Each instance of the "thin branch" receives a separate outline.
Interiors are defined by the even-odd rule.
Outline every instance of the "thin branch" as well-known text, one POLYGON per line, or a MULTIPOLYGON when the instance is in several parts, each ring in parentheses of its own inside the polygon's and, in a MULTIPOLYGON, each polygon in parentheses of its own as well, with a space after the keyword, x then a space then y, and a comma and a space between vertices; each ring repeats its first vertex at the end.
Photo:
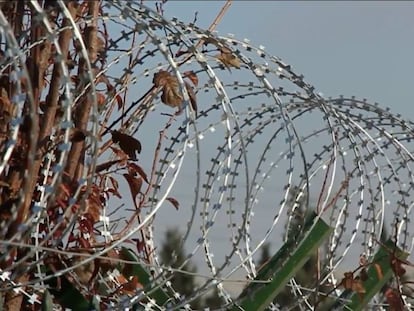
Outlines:
POLYGON ((210 32, 214 31, 218 24, 219 24, 226 13, 228 9, 231 5, 232 4, 232 0, 227 0, 218 14, 208 29, 210 32))

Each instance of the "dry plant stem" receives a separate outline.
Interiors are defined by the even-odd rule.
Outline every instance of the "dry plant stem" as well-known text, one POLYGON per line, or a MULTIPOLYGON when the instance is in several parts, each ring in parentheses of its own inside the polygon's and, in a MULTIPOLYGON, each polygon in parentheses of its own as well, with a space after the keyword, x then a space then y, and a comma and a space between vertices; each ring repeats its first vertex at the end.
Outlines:
MULTIPOLYGON (((123 96, 123 103, 125 103, 127 98, 127 94, 129 89, 128 87, 131 77, 132 74, 128 72, 123 82, 125 86, 125 88, 123 96)), ((131 52, 132 50, 135 45, 135 43, 137 38, 137 34, 135 31, 134 34, 132 38, 130 50, 131 48, 131 52)), ((133 62, 133 57, 132 52, 129 56, 128 63, 128 68, 131 68, 131 66, 133 62)), ((123 104, 122 108, 122 112, 124 112, 125 108, 123 104)), ((139 55, 139 52, 138 53, 139 55)))
MULTIPOLYGON (((175 119, 175 113, 169 120, 163 130, 160 132, 159 137, 158 143, 154 155, 151 173, 150 182, 141 200, 140 205, 141 207, 144 203, 144 201, 147 197, 151 188, 152 188, 154 184, 155 178, 156 163, 158 162, 159 154, 161 147, 162 141, 165 137, 165 133, 175 119)), ((149 263, 153 263, 153 250, 150 249, 148 253, 147 247, 146 238, 144 233, 142 233, 143 241, 145 244, 145 251, 148 258, 149 263)), ((141 222, 140 215, 138 213, 138 220, 140 224, 141 222)))
MULTIPOLYGON (((210 31, 214 31, 217 26, 220 22, 231 5, 232 4, 232 0, 227 0, 214 20, 208 29, 210 31)), ((102 136, 110 132, 114 125, 120 121, 121 121, 124 116, 125 115, 130 111, 132 110, 133 106, 129 108, 117 119, 102 133, 102 136)), ((158 90, 153 87, 145 93, 137 102, 138 103, 146 100, 151 96, 152 96, 155 90, 158 94, 158 90)), ((193 55, 189 55, 184 61, 179 64, 179 66, 187 62, 192 56, 193 55)), ((200 40, 196 45, 196 48, 200 47, 203 44, 204 40, 200 40)), ((109 146, 110 142, 107 143, 109 144, 105 147, 101 148, 101 153, 105 151, 109 146)))
MULTIPOLYGON (((218 14, 208 29, 211 32, 215 30, 215 29, 222 19, 230 6, 231 6, 232 2, 232 0, 227 0, 218 14)), ((179 66, 180 66, 186 63, 193 55, 189 55, 181 62, 180 62, 179 66)), ((204 40, 202 39, 195 45, 195 49, 198 49, 204 42, 204 40)))
MULTIPOLYGON (((152 168, 151 172, 150 183, 142 197, 140 202, 138 206, 134 203, 137 210, 122 231, 116 235, 115 240, 122 236, 134 223, 133 219, 135 216, 138 223, 141 223, 140 212, 140 208, 144 203, 149 193, 153 186, 157 161, 158 161, 162 141, 165 136, 166 131, 175 119, 175 115, 173 115, 167 123, 163 130, 160 133, 159 139, 154 156, 152 168)), ((217 26, 230 6, 233 0, 227 0, 223 7, 210 26, 208 31, 213 31, 217 26)), ((145 245, 144 249, 148 262, 152 264, 152 251, 147 247, 149 247, 146 242, 147 240, 144 230, 141 230, 141 236, 145 245)), ((114 125, 123 119, 125 115, 131 111, 135 105, 131 105, 127 110, 123 112, 121 116, 117 119, 102 133, 102 136, 110 132, 114 125)), ((153 97, 154 93, 158 93, 158 90, 154 87, 150 88, 137 102, 138 103, 147 101, 153 97)), ((99 151, 100 154, 107 150, 112 142, 110 140, 102 146, 99 151)), ((204 41, 200 40, 196 47, 199 47, 204 41)))
MULTIPOLYGON (((124 116, 130 112, 138 103, 143 102, 135 111, 135 112, 142 108, 140 107, 147 104, 144 103, 147 102, 151 102, 151 101, 155 95, 159 92, 159 90, 153 86, 153 87, 146 92, 142 97, 128 108, 121 116, 111 123, 111 125, 105 129, 105 130, 101 136, 102 136, 110 132, 111 132, 111 130, 116 124, 117 123, 122 120, 124 116)), ((110 139, 100 147, 98 151, 98 157, 102 154, 110 147, 112 143, 112 139, 110 139)), ((146 113, 150 110, 144 108, 144 109, 146 113)), ((130 117, 127 122, 132 122, 130 117)), ((122 133, 122 129, 121 127, 121 131, 122 133)))
POLYGON ((232 0, 227 0, 225 4, 223 6, 219 13, 214 20, 210 26, 208 30, 210 31, 214 31, 217 26, 221 21, 229 7, 231 6, 232 2, 232 0))
MULTIPOLYGON (((97 18, 99 13, 100 1, 90 1, 88 5, 88 14, 91 18, 90 25, 87 26, 85 30, 85 39, 86 47, 88 50, 88 54, 91 64, 93 65, 97 58, 97 47, 95 46, 97 41, 97 18)), ((85 142, 79 142, 73 143, 68 156, 68 166, 66 167, 66 171, 69 177, 73 179, 77 179, 80 177, 83 166, 82 155, 85 150, 85 142)), ((81 101, 81 104, 76 107, 74 121, 76 128, 80 130, 86 130, 90 112, 93 103, 89 96, 91 94, 86 94, 81 101)), ((85 74, 86 76, 86 60, 82 57, 79 61, 79 70, 78 74, 81 80, 85 74)))
POLYGON ((326 206, 322 211, 322 213, 323 213, 331 207, 336 204, 336 203, 339 198, 342 191, 346 190, 348 186, 349 180, 350 176, 346 177, 337 193, 336 194, 332 199, 326 206))
MULTIPOLYGON (((335 158, 333 153, 332 152, 331 157, 328 166, 326 170, 321 191, 318 199, 317 208, 317 214, 320 215, 321 209, 322 200, 325 195, 326 186, 329 175, 329 173, 333 164, 335 158)), ((316 279, 320 281, 321 271, 321 263, 320 261, 321 257, 320 250, 318 247, 316 255, 316 279)), ((316 297, 318 292, 318 285, 315 290, 315 294, 314 301, 316 301, 316 297)))
MULTIPOLYGON (((103 132, 110 118, 117 103, 115 98, 112 98, 111 103, 109 107, 105 108, 105 116, 103 117, 103 121, 100 124, 101 126, 98 133, 98 137, 102 137, 103 136, 103 132)), ((108 43, 107 45, 109 35, 108 34, 106 21, 103 21, 103 25, 105 37, 106 49, 108 49, 108 43)), ((123 99, 123 103, 127 102, 126 101, 127 91, 128 89, 126 85, 123 99)), ((134 35, 133 42, 135 42, 135 32, 134 35)), ((133 45, 134 44, 131 44, 131 50, 133 45)), ((123 110, 125 105, 124 104, 122 108, 123 110)), ((98 155, 100 155, 99 151, 98 150, 98 155)), ((101 14, 103 14, 101 9, 101 14)), ((131 54, 130 57, 131 59, 131 54)))
MULTIPOLYGON (((211 24, 208 29, 211 32, 213 32, 221 21, 228 9, 231 5, 232 4, 232 0, 227 0, 225 4, 223 6, 220 11, 211 24)), ((203 44, 204 40, 200 40, 196 45, 195 47, 196 49, 200 47, 203 44)))
MULTIPOLYGON (((33 174, 31 176, 37 176, 39 172, 45 150, 43 143, 51 133, 53 126, 58 106, 59 92, 60 83, 62 75, 60 64, 55 64, 53 68, 51 83, 50 88, 45 107, 46 110, 40 123, 38 142, 38 153, 31 169, 33 174)), ((16 221, 12 225, 9 229, 7 236, 11 237, 17 233, 18 226, 26 221, 29 213, 32 195, 38 178, 32 178, 24 199, 23 205, 19 209, 16 221)), ((23 299, 23 295, 19 293, 15 295, 6 295, 5 299, 5 303, 8 307, 8 311, 21 310, 21 306, 23 299)), ((38 105, 39 96, 41 91, 41 83, 38 79, 43 79, 44 72, 38 72, 39 68, 36 70, 31 71, 36 73, 37 77, 31 77, 34 94, 34 99, 38 105)), ((72 37, 70 29, 66 29, 61 32, 59 39, 59 43, 63 55, 67 55, 68 50, 71 37, 72 37)), ((18 283, 25 283, 28 279, 28 274, 24 274, 17 278, 18 283)), ((37 61, 41 58, 36 57, 36 47, 33 53, 33 59, 37 61)), ((69 26, 70 24, 66 18, 63 22, 63 26, 69 26)), ((37 66, 40 67, 39 64, 33 63, 33 66, 37 66)), ((21 7, 22 11, 25 7, 21 7)), ((31 125, 35 126, 39 125, 31 125)))
MULTIPOLYGON (((154 156, 152 168, 151 172, 150 183, 147 188, 140 202, 139 206, 142 206, 149 193, 153 186, 155 176, 156 164, 158 160, 162 142, 165 136, 165 133, 175 119, 175 114, 169 120, 164 128, 160 133, 158 142, 154 156)), ((233 0, 227 0, 225 4, 209 28, 210 31, 213 31, 219 23, 230 6, 233 0)), ((145 251, 147 258, 150 263, 152 262, 151 257, 152 251, 147 249, 146 237, 144 232, 141 231, 142 236, 145 247, 145 251)), ((143 99, 144 100, 151 96, 155 88, 153 87, 139 100, 143 99)), ((127 231, 133 223, 133 221, 129 221, 127 225, 118 236, 124 235, 122 234, 127 231)), ((139 209, 136 216, 139 223, 141 223, 140 214, 139 216, 139 209)), ((204 41, 200 40, 196 47, 199 47, 204 41)), ((104 134, 107 132, 109 131, 105 131, 104 134)))
MULTIPOLYGON (((54 123, 58 107, 60 83, 62 76, 62 70, 60 64, 55 64, 53 68, 51 83, 50 88, 45 107, 46 110, 41 121, 38 143, 39 150, 34 163, 33 168, 34 176, 37 176, 43 159, 45 149, 43 145, 45 141, 51 133, 54 123)), ((17 222, 22 224, 27 218, 31 201, 31 197, 35 186, 37 182, 36 178, 33 178, 31 182, 30 190, 27 194, 17 222)), ((67 55, 72 34, 70 29, 66 29, 61 32, 59 39, 59 43, 63 55, 67 55)), ((67 27, 71 24, 66 18, 63 22, 63 27, 67 27)), ((38 99, 35 90, 35 100, 38 99)))
MULTIPOLYGON (((56 113, 59 107, 58 103, 60 94, 59 91, 61 80, 63 76, 62 69, 60 64, 55 64, 53 68, 51 83, 45 106, 46 109, 41 121, 39 135, 38 146, 39 150, 34 163, 34 176, 37 176, 42 162, 45 151, 44 143, 50 135, 55 121, 56 113)), ((69 29, 70 23, 67 19, 64 19, 63 26, 66 29, 61 32, 59 39, 59 45, 63 55, 67 55, 72 34, 71 30, 69 29)), ((27 217, 27 215, 30 205, 30 199, 37 181, 34 177, 24 205, 22 217, 20 221, 24 222, 27 217)))
MULTIPOLYGON (((159 138, 156 149, 154 154, 152 167, 150 179, 149 178, 150 183, 147 188, 145 192, 141 197, 141 200, 138 206, 142 207, 152 188, 154 184, 156 166, 161 148, 162 141, 165 137, 165 133, 175 119, 176 115, 173 115, 168 121, 163 130, 159 134, 159 138)), ((139 213, 139 209, 131 218, 127 223, 127 225, 120 231, 113 240, 117 240, 123 236, 131 227, 134 223, 133 218, 137 216, 138 223, 141 223, 141 219, 139 213)), ((153 251, 147 248, 146 238, 145 233, 141 229, 141 234, 145 247, 144 249, 149 263, 152 263, 153 259, 152 255, 153 251)))
MULTIPOLYGON (((152 88, 138 100, 134 103, 126 110, 124 110, 127 96, 127 93, 129 89, 128 85, 130 80, 131 74, 128 73, 123 80, 124 92, 122 112, 121 116, 119 118, 112 122, 110 126, 106 126, 115 106, 115 99, 113 99, 110 107, 108 108, 103 121, 101 124, 101 128, 99 132, 99 137, 106 135, 118 122, 123 120, 124 116, 125 116, 139 103, 144 100, 148 100, 150 98, 149 95, 155 89, 152 88)), ((132 60, 132 53, 130 54, 129 59, 129 63, 128 68, 132 68, 138 64, 139 60, 139 56, 141 52, 144 48, 145 44, 150 41, 150 37, 148 36, 142 41, 141 46, 132 60)), ((98 155, 101 155, 110 145, 111 141, 109 141, 103 145, 104 147, 99 148, 98 155)), ((131 45, 131 52, 134 45, 135 45, 136 33, 134 33, 134 39, 131 45)))
POLYGON ((103 136, 111 132, 112 128, 120 121, 124 118, 124 115, 128 114, 136 105, 143 101, 146 101, 151 98, 157 93, 158 93, 158 89, 157 88, 153 86, 142 96, 125 111, 122 115, 112 122, 110 126, 106 128, 106 129, 102 134, 101 136, 103 136))
MULTIPOLYGON (((155 174, 156 164, 158 160, 162 141, 165 136, 165 132, 169 127, 175 119, 175 114, 169 120, 163 130, 161 131, 156 149, 153 160, 153 164, 151 172, 150 183, 147 188, 145 193, 142 196, 139 205, 140 208, 144 203, 149 193, 149 192, 153 185, 155 174)), ((147 261, 151 264, 153 263, 153 250, 151 250, 147 242, 147 238, 145 234, 145 227, 141 231, 141 237, 144 244, 144 249, 147 261)), ((136 215, 138 223, 139 224, 142 222, 140 214, 140 209, 135 205, 137 207, 137 211, 136 215)), ((128 230, 133 221, 129 221, 129 224, 126 226, 124 231, 128 230)), ((136 204, 135 202, 134 200, 134 204, 136 204)))
MULTIPOLYGON (((111 107, 109 107, 108 111, 105 115, 104 119, 102 123, 102 127, 99 132, 99 137, 101 137, 110 131, 106 129, 105 129, 109 119, 112 113, 115 106, 115 99, 113 99, 112 102, 111 107)), ((121 120, 120 118, 121 122, 123 117, 124 116, 128 113, 125 110, 125 105, 127 98, 127 94, 129 90, 129 85, 131 74, 128 73, 123 81, 123 85, 125 85, 125 89, 124 91, 122 111, 121 120)), ((142 47, 140 47, 135 56, 133 60, 132 57, 132 52, 129 58, 129 63, 128 68, 132 68, 133 67, 137 64, 137 60, 142 50, 144 49, 145 43, 149 41, 149 36, 147 36, 142 42, 142 47)), ((131 50, 134 45, 135 45, 136 33, 134 33, 134 39, 132 43, 131 44, 131 50)), ((113 127, 116 124, 112 123, 109 129, 113 127)), ((107 147, 103 150, 104 152, 107 148, 107 147)), ((99 152, 99 156, 101 154, 100 150, 99 152)))
MULTIPOLYGON (((33 93, 34 103, 35 108, 39 106, 39 97, 43 89, 43 78, 47 66, 44 65, 41 60, 42 48, 48 53, 47 49, 51 47, 45 43, 44 45, 36 45, 32 50, 29 58, 27 64, 30 75, 31 84, 33 93)), ((17 232, 17 228, 20 224, 25 222, 27 218, 32 195, 31 189, 33 189, 35 181, 32 180, 33 187, 30 187, 29 192, 25 194, 23 204, 17 212, 17 216, 15 221, 9 229, 7 237, 11 237, 17 232)), ((12 169, 9 174, 9 183, 12 189, 16 191, 22 187, 22 182, 24 177, 26 166, 23 166, 19 169, 12 169)), ((42 26, 33 21, 32 22, 32 32, 31 42, 34 43, 44 36, 45 32, 42 26)), ((19 138, 17 148, 21 147, 21 150, 25 150, 30 143, 30 133, 25 133, 21 130, 19 134, 19 138)), ((17 12, 18 16, 24 15, 24 11, 17 12)), ((32 124, 32 129, 34 127, 38 128, 38 124, 32 124)), ((31 167, 32 172, 36 172, 35 168, 31 167)))
MULTIPOLYGON (((121 128, 123 125, 123 117, 127 115, 127 113, 132 109, 129 109, 133 107, 131 107, 127 110, 125 110, 125 105, 127 98, 129 87, 129 83, 131 79, 132 74, 128 72, 123 80, 124 90, 123 100, 122 113, 120 119, 117 120, 122 122, 121 123, 121 128)), ((142 51, 143 47, 140 47, 135 56, 134 58, 132 52, 132 51, 135 45, 137 34, 135 31, 134 33, 130 48, 131 52, 129 56, 128 64, 128 68, 133 68, 136 64, 141 51, 142 51)), ((136 102, 138 103, 142 101, 140 100, 147 100, 151 90, 145 94, 144 95, 141 99, 136 102)), ((143 43, 148 42, 149 38, 149 36, 148 35, 144 41, 143 39, 143 43)), ((109 131, 105 131, 106 134, 109 131)), ((111 127, 114 125, 113 123, 111 127)))
POLYGON ((324 198, 326 188, 327 180, 329 176, 329 173, 331 169, 334 160, 334 156, 332 153, 330 161, 326 169, 321 191, 320 192, 317 204, 317 214, 319 215, 321 211, 321 207, 323 196, 324 198))
MULTIPOLYGON (((153 252, 147 242, 147 237, 145 233, 146 229, 145 227, 140 230, 142 242, 144 246, 145 257, 147 261, 147 263, 152 264, 153 262, 153 252)), ((135 206, 136 211, 134 214, 136 215, 136 219, 138 224, 141 224, 142 220, 141 218, 141 214, 142 200, 140 200, 139 206, 136 201, 137 201, 136 198, 133 198, 134 208, 135 206)), ((133 219, 128 223, 134 223, 133 219)))
MULTIPOLYGON (((159 154, 161 149, 161 145, 163 140, 165 137, 167 129, 168 129, 175 120, 176 114, 173 114, 168 121, 162 131, 160 131, 157 146, 154 154, 152 166, 150 180, 149 178, 150 183, 147 188, 145 193, 144 194, 143 199, 144 199, 148 196, 149 192, 154 185, 155 179, 156 164, 157 164, 159 158, 159 154)), ((142 205, 145 202, 141 202, 142 205)))

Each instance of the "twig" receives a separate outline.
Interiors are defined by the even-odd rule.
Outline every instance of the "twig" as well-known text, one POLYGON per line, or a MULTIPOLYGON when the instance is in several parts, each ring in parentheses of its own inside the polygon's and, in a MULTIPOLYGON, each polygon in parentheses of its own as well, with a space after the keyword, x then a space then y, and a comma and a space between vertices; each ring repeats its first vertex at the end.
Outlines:
POLYGON ((195 24, 196 24, 198 17, 198 12, 197 10, 194 14, 194 18, 192 23, 195 24))
MULTIPOLYGON (((95 45, 97 34, 97 17, 99 13, 100 3, 98 2, 90 2, 88 10, 89 15, 93 17, 91 24, 86 27, 85 32, 85 41, 90 63, 93 67, 97 59, 97 49, 95 45)), ((82 158, 84 155, 84 142, 80 142, 78 143, 74 143, 71 148, 68 155, 68 164, 65 169, 72 179, 78 179, 83 163, 82 158)), ((74 114, 74 123, 77 128, 82 130, 86 130, 93 102, 85 96, 80 106, 75 109, 74 114)), ((78 76, 80 77, 85 73, 87 60, 80 58, 78 66, 78 76)))
MULTIPOLYGON (((317 214, 319 215, 321 211, 321 206, 323 197, 325 193, 327 181, 328 181, 329 173, 333 164, 335 159, 333 151, 327 168, 326 167, 326 171, 323 182, 322 189, 321 189, 317 204, 317 214)), ((317 279, 319 280, 321 276, 321 257, 320 250, 318 247, 316 255, 316 269, 317 279)), ((314 299, 316 302, 316 296, 318 291, 317 288, 320 286, 318 285, 316 289, 315 294, 315 299, 314 299)), ((336 143, 337 136, 337 132, 334 133, 335 141, 336 143)))
POLYGON ((347 176, 342 183, 342 184, 338 191, 332 199, 326 206, 322 211, 322 213, 323 213, 331 207, 336 204, 336 203, 340 196, 342 192, 343 191, 348 187, 349 183, 349 176, 347 176))
MULTIPOLYGON (((209 26, 208 31, 213 32, 224 16, 228 9, 231 5, 232 4, 232 0, 227 0, 216 17, 213 21, 211 25, 209 26)), ((190 54, 181 62, 180 62, 178 66, 180 66, 187 62, 187 61, 194 55, 190 54)), ((195 49, 197 49, 204 43, 204 39, 200 39, 195 46, 195 49)))
POLYGON ((222 19, 228 9, 231 5, 232 4, 232 0, 227 0, 225 4, 223 6, 219 13, 214 20, 208 29, 210 32, 215 30, 215 29, 222 19))
POLYGON ((157 88, 153 86, 139 99, 135 102, 128 108, 124 111, 124 113, 110 124, 102 134, 101 136, 103 136, 111 132, 112 129, 118 122, 122 120, 124 116, 130 112, 134 107, 143 100, 147 98, 150 94, 151 95, 157 91, 157 88))

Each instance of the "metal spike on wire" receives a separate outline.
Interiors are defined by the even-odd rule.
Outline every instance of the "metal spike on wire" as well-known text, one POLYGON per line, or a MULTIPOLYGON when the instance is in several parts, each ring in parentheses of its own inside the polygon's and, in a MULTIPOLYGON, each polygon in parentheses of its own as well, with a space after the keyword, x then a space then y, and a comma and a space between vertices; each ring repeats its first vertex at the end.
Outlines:
MULTIPOLYGON (((247 297, 237 295, 231 284, 265 284, 271 280, 259 280, 257 260, 265 243, 271 243, 275 251, 291 242, 292 231, 304 239, 312 235, 298 221, 313 212, 333 230, 318 248, 315 281, 305 285, 294 274, 285 285, 297 297, 290 307, 311 308, 329 298, 342 307, 351 302, 353 290, 363 297, 362 288, 346 287, 343 272, 376 267, 375 255, 385 245, 384 234, 394 242, 393 249, 403 251, 410 260, 414 228, 410 222, 412 217, 413 157, 412 151, 413 124, 379 105, 351 97, 324 98, 288 64, 245 39, 240 40, 173 19, 167 20, 149 8, 134 2, 127 7, 122 0, 103 1, 98 16, 89 16, 87 5, 68 6, 62 1, 45 11, 36 1, 31 1, 22 31, 16 32, 4 7, 0 15, 1 73, 10 89, 0 80, 1 101, 0 172, 1 179, 0 264, 1 293, 4 298, 10 290, 22 295, 26 304, 43 304, 47 287, 52 293, 47 300, 70 308, 70 302, 58 295, 63 281, 71 285, 71 291, 83 298, 85 304, 96 303, 104 309, 138 306, 156 310, 190 308, 191 302, 216 287, 227 308, 243 309, 247 297), (184 229, 182 243, 189 255, 179 267, 164 266, 159 258, 160 242, 166 224, 184 229), (191 295, 184 296, 171 286, 171 273, 189 273, 183 270, 189 260, 198 263, 198 286, 191 295), (49 49, 43 83, 35 86, 29 60, 41 50, 49 49), (19 188, 15 189, 9 181, 23 158, 26 164, 19 188), (49 128, 41 124, 53 104, 52 95, 59 104, 49 128), (31 38, 29 25, 40 31, 36 41, 31 38), (70 163, 75 149, 82 154, 77 163, 70 163), (65 35, 71 38, 68 46, 61 45, 65 35), (354 258, 366 258, 366 268, 354 258), (79 110, 88 117, 80 122, 79 110), (89 111, 82 108, 85 102, 90 102, 89 111), (27 192, 36 193, 27 202, 27 192)), ((390 265, 398 284, 393 287, 407 307, 412 302, 402 289, 402 276, 390 265)), ((389 304, 386 291, 377 290, 366 304, 389 304)), ((299 240, 290 246, 287 258, 294 257, 299 240)), ((277 298, 270 306, 277 310, 277 298)), ((352 284, 362 285, 353 277, 352 284)))

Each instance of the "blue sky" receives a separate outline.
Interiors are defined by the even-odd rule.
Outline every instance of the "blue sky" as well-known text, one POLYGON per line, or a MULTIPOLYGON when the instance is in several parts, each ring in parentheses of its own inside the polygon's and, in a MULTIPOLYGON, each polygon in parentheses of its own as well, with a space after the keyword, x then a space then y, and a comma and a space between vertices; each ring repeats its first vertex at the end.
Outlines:
MULTIPOLYGON (((412 98, 414 63, 413 59, 414 51, 414 3, 409 1, 249 1, 234 1, 217 29, 221 35, 232 33, 239 38, 249 38, 255 45, 263 44, 269 53, 280 57, 294 68, 296 72, 300 73, 321 92, 327 96, 347 95, 378 102, 383 106, 387 106, 397 113, 401 113, 410 118, 414 118, 412 98)), ((175 16, 185 21, 191 21, 198 10, 198 26, 208 27, 223 5, 225 1, 169 1, 165 7, 165 16, 175 16)))
MULTIPOLYGON (((219 35, 230 33, 241 39, 248 38, 252 44, 265 46, 268 53, 279 57, 292 66, 294 72, 305 76, 305 80, 326 96, 336 97, 342 95, 349 97, 354 95, 358 98, 367 98, 369 102, 377 102, 384 107, 390 107, 393 112, 402 114, 407 118, 414 119, 414 111, 412 98, 414 63, 412 59, 414 52, 414 2, 379 2, 325 1, 321 2, 285 1, 234 1, 230 8, 217 28, 219 35)), ((167 205, 165 214, 157 218, 159 225, 156 230, 164 231, 169 227, 179 226, 184 232, 186 223, 190 218, 190 207, 194 194, 193 189, 194 171, 185 166, 175 187, 180 205, 179 212, 167 205)), ((221 1, 181 1, 169 0, 165 6, 165 17, 175 17, 186 22, 192 22, 196 11, 198 13, 197 26, 207 29, 225 2, 221 1)), ((221 216, 208 236, 213 240, 212 250, 218 258, 231 248, 227 225, 229 221, 227 215, 221 216)), ((275 212, 257 208, 252 233, 261 239, 275 212)), ((198 223, 195 227, 196 236, 187 240, 186 248, 189 252, 200 233, 198 223)), ((270 208, 280 201, 279 193, 268 193, 273 198, 264 204, 270 208)), ((199 251, 194 258, 199 266, 199 271, 203 273, 208 269, 203 268, 199 251)), ((152 157, 152 149, 145 145, 143 153, 149 152, 152 157)), ((150 157, 147 162, 143 161, 145 169, 149 169, 150 157)), ((272 247, 278 248, 277 243, 272 235, 272 247)), ((155 3, 148 0, 147 5, 153 8, 155 3)), ((200 109, 210 103, 200 102, 200 109)), ((213 152, 218 141, 211 144, 213 152)), ((239 72, 234 70, 232 74, 236 77, 239 72)), ((220 138, 217 132, 213 138, 220 138)), ((202 143, 205 147, 208 138, 202 143)), ((148 123, 153 130, 154 124, 148 123)), ((186 159, 192 159, 188 154, 186 159)), ((236 275, 237 278, 245 276, 236 275)))
MULTIPOLYGON (((315 86, 317 91, 327 96, 355 96, 360 99, 365 98, 370 102, 377 102, 384 107, 390 107, 393 112, 401 113, 404 117, 414 119, 413 97, 414 47, 414 2, 336 1, 233 1, 232 5, 217 28, 219 35, 233 34, 240 39, 248 38, 255 46, 264 45, 268 53, 279 57, 292 66, 295 72, 304 75, 306 81, 315 86)), ((225 1, 168 1, 165 7, 165 17, 174 17, 190 23, 198 11, 197 25, 207 29, 223 5, 225 1)), ((222 232, 219 226, 210 236, 218 242, 223 240, 222 232)), ((265 215, 256 215, 258 222, 268 223, 265 215)), ((218 244, 216 251, 221 248, 218 244)))

